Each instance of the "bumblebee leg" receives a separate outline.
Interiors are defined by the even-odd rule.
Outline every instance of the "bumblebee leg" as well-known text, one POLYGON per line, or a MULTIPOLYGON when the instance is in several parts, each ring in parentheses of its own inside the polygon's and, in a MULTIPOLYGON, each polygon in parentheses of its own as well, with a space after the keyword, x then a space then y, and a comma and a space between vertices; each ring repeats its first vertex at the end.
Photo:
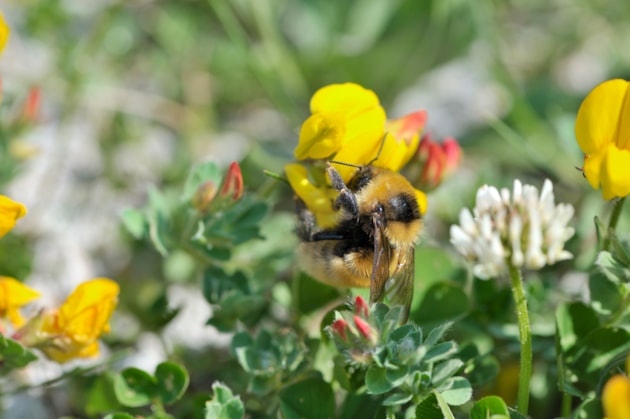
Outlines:
POLYGON ((299 238, 304 241, 312 241, 314 233, 315 227, 315 218, 312 212, 308 209, 303 201, 299 197, 295 196, 294 199, 297 217, 298 217, 298 223, 296 227, 296 233, 299 238))
POLYGON ((358 216, 358 206, 356 198, 353 192, 349 190, 337 170, 328 162, 327 165, 327 172, 333 187, 340 192, 335 202, 335 208, 338 209, 343 208, 355 217, 358 216))

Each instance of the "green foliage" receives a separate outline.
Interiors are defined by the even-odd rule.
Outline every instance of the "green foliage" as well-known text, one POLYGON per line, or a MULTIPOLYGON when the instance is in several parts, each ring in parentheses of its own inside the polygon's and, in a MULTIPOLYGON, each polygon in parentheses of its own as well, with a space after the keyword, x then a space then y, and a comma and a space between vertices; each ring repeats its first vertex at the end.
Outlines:
POLYGON ((231 390, 225 385, 216 381, 212 386, 214 396, 210 401, 206 402, 205 413, 205 419, 239 419, 243 418, 245 414, 245 410, 242 402, 238 396, 234 396, 231 390))
POLYGON ((129 407, 140 407, 152 404, 159 403, 160 406, 173 404, 182 397, 189 383, 189 377, 188 373, 184 368, 177 364, 172 362, 163 362, 158 365, 153 375, 136 368, 128 368, 124 370, 114 378, 114 392, 119 402, 123 405, 129 407))
MULTIPOLYGON (((542 270, 524 272, 534 340, 534 375, 530 417, 602 418, 601 389, 612 374, 621 372, 630 346, 630 260, 628 203, 613 230, 598 216, 612 210, 576 169, 585 158, 574 140, 575 113, 585 92, 606 77, 623 77, 630 63, 627 52, 629 8, 627 3, 560 2, 366 1, 323 2, 221 1, 101 2, 98 8, 65 1, 31 0, 11 3, 1 11, 11 27, 0 105, 0 192, 29 205, 29 216, 0 241, 0 275, 52 284, 51 291, 83 270, 112 277, 121 284, 120 301, 108 335, 99 344, 109 347, 88 368, 65 369, 44 386, 27 380, 38 375, 37 353, 21 346, 9 322, 0 324, 0 406, 14 394, 39 385, 34 397, 56 416, 131 418, 337 417, 524 419, 513 407, 514 365, 520 353, 511 290, 503 279, 478 280, 452 250, 447 232, 463 206, 470 206, 478 185, 510 186, 514 177, 537 184, 545 177, 553 179, 558 201, 574 204, 576 236, 567 244, 575 259, 542 270), (308 115, 309 96, 320 86, 345 81, 355 81, 375 91, 391 119, 413 106, 428 109, 427 135, 456 135, 465 150, 465 166, 430 195, 425 228, 415 255, 415 290, 409 325, 399 325, 399 309, 376 305, 358 329, 354 313, 343 306, 348 293, 367 295, 367 290, 340 290, 312 280, 297 269, 292 193, 286 183, 263 175, 263 170, 281 173, 283 165, 292 160, 301 121, 308 115), (162 363, 151 373, 132 368, 114 374, 120 359, 146 351, 182 361, 162 363), (226 162, 239 159, 245 184, 242 197, 222 193, 226 162), (41 116, 29 120, 23 110, 32 82, 41 86, 43 105, 41 116), (201 329, 192 342, 172 337, 193 324, 201 329), (573 405, 559 413, 557 407, 563 392, 572 395, 573 405), (206 300, 176 300, 182 287, 206 300), (344 319, 347 341, 342 341, 332 325, 344 319), (69 381, 73 390, 59 401, 57 393, 69 381), (125 234, 114 234, 120 207, 120 220, 125 234), (30 71, 21 72, 13 63, 27 62, 30 71)), ((37 312, 45 303, 34 302, 21 313, 37 312)))
POLYGON ((19 344, 18 342, 0 335, 0 375, 4 375, 14 369, 24 367, 33 361, 37 359, 37 357, 33 352, 19 344))

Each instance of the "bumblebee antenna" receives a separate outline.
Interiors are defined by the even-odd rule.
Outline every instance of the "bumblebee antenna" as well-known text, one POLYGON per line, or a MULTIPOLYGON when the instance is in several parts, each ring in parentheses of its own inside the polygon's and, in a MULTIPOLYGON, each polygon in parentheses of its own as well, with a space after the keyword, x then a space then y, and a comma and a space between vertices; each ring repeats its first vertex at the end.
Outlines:
MULTIPOLYGON (((383 137, 377 153, 376 157, 367 163, 365 166, 368 166, 377 161, 380 156, 381 153, 387 136, 387 132, 386 132, 383 137)), ((332 160, 328 162, 331 164, 337 164, 351 167, 360 168, 364 166, 360 165, 359 165, 332 160)))
POLYGON ((384 146, 385 141, 387 137, 388 132, 385 132, 378 150, 376 157, 367 164, 368 166, 373 164, 376 160, 377 161, 380 156, 381 153, 384 146))
POLYGON ((360 168, 363 166, 350 163, 340 162, 341 161, 330 160, 329 163, 331 164, 335 164, 352 167, 356 168, 360 168))

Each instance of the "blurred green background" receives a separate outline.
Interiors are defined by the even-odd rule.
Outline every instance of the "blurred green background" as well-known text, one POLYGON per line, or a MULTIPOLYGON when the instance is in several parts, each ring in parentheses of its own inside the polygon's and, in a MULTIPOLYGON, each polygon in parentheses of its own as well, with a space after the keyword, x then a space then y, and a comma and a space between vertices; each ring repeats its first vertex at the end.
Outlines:
MULTIPOLYGON (((377 92, 391 119, 420 108, 429 111, 427 130, 436 137, 455 136, 464 147, 465 163, 447 183, 431 195, 424 242, 448 246, 448 225, 455 221, 462 206, 471 206, 477 186, 484 183, 510 187, 515 177, 540 187, 545 176, 555 181, 557 201, 575 204, 581 249, 572 249, 583 266, 593 260, 593 216, 610 210, 577 170, 584 157, 574 141, 573 124, 581 100, 598 82, 615 77, 630 78, 630 3, 580 0, 478 1, 349 0, 345 1, 285 0, 88 0, 5 0, 0 8, 13 32, 0 61, 5 115, 17 110, 30 87, 41 88, 42 102, 37 123, 15 139, 38 149, 12 175, 5 193, 27 205, 30 214, 15 229, 19 236, 4 238, 0 247, 20 256, 0 261, 4 271, 43 291, 43 304, 55 304, 80 282, 96 276, 109 276, 122 283, 122 313, 114 323, 112 342, 133 343, 146 352, 129 362, 148 367, 162 360, 165 352, 178 345, 200 348, 224 345, 230 338, 202 327, 210 311, 194 283, 195 272, 187 258, 176 253, 163 261, 147 243, 135 241, 120 228, 119 217, 123 208, 144 206, 150 186, 178 192, 192 164, 212 160, 226 168, 231 160, 241 161, 247 191, 265 194, 274 206, 265 241, 242 251, 236 262, 247 264, 248 258, 274 253, 277 272, 292 266, 293 226, 289 188, 262 175, 263 168, 279 173, 291 159, 300 124, 308 115, 309 96, 324 84, 353 81, 377 92), (168 301, 170 307, 187 306, 170 326, 162 343, 149 332, 163 328, 160 302, 168 301), (197 324, 194 334, 183 325, 197 324)), ((55 375, 32 378, 37 382, 55 375)))

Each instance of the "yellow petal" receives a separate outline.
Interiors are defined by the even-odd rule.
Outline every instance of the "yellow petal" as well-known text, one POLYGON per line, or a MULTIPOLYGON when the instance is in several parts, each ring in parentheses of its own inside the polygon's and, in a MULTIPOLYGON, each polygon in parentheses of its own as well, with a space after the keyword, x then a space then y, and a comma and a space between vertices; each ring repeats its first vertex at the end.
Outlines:
POLYGON ((3 51, 7 43, 9 37, 10 31, 10 30, 4 19, 4 18, 1 12, 0 13, 0 53, 3 51))
POLYGON ((630 99, 628 95, 629 82, 621 79, 614 79, 602 83, 594 88, 586 97, 580 107, 576 118, 575 131, 578 144, 585 154, 594 154, 610 144, 615 143, 620 147, 624 148, 628 146, 630 131, 630 99), (622 140, 619 135, 626 135, 622 140))
POLYGON ((607 149, 606 148, 596 153, 585 156, 583 170, 584 175, 589 183, 594 189, 600 189, 602 167, 604 159, 607 153, 607 149))
POLYGON ((309 180, 307 168, 299 164, 287 164, 285 167, 285 173, 290 184, 293 190, 300 199, 304 202, 307 207, 315 216, 319 226, 325 228, 334 225, 336 218, 336 213, 333 208, 332 204, 337 194, 333 189, 323 186, 318 187, 309 180))
POLYGON ((333 84, 322 87, 312 96, 310 103, 311 113, 322 113, 342 111, 345 112, 359 111, 366 108, 380 106, 378 97, 374 92, 354 83, 345 83, 343 84, 333 84))
POLYGON ((12 200, 6 196, 0 195, 0 237, 4 236, 9 231, 14 227, 17 220, 25 215, 27 211, 25 206, 22 204, 12 200))
POLYGON ((314 159, 324 159, 329 157, 338 151, 341 146, 345 133, 346 133, 344 116, 338 113, 333 113, 325 114, 319 113, 311 116, 303 123, 300 132, 298 144, 294 153, 297 160, 314 159))
POLYGON ((611 144, 608 148, 602 165, 601 180, 601 184, 603 192, 603 198, 608 200, 617 197, 624 197, 630 194, 630 151, 622 150, 611 144))
POLYGON ((375 166, 385 168, 397 172, 411 159, 417 149, 419 141, 419 136, 415 135, 413 138, 409 138, 409 144, 404 140, 396 138, 388 132, 384 143, 378 158, 374 163, 375 166))
POLYGON ((62 332, 73 340, 89 342, 99 336, 109 328, 108 322, 116 306, 119 292, 119 284, 107 278, 98 278, 80 284, 71 294, 60 308, 58 315, 58 326, 62 332))
POLYGON ((0 316, 6 316, 13 325, 15 327, 19 327, 25 322, 18 310, 21 307, 29 303, 40 296, 38 292, 32 289, 18 281, 12 278, 6 277, 0 277, 0 316))
POLYGON ((630 380, 624 375, 619 374, 610 378, 605 385, 602 392, 602 401, 605 415, 609 419, 626 419, 630 418, 630 380))
POLYGON ((417 189, 414 189, 416 194, 416 198, 420 209, 420 212, 423 216, 426 212, 428 207, 428 201, 427 197, 425 193, 417 189))

